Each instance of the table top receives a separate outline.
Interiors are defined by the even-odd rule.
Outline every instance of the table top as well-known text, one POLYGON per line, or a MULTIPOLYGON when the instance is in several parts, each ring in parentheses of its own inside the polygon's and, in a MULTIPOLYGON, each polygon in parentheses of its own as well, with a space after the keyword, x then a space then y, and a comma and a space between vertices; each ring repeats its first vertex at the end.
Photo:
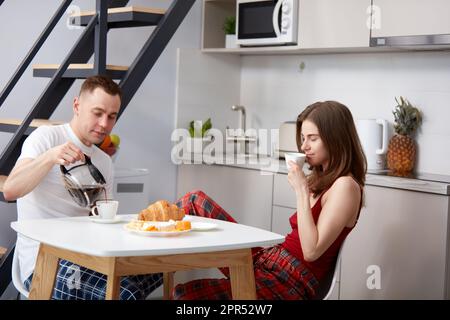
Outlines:
POLYGON ((144 236, 127 231, 124 227, 130 220, 138 218, 134 215, 119 215, 122 221, 112 224, 101 224, 92 222, 90 217, 74 217, 17 221, 11 223, 11 227, 20 234, 26 237, 58 248, 95 256, 114 257, 150 256, 176 254, 210 252, 249 248, 261 246, 270 246, 283 242, 285 237, 281 235, 265 230, 240 224, 224 221, 193 216, 186 216, 193 222, 211 222, 217 224, 218 228, 207 231, 192 231, 173 237, 156 237, 144 236))

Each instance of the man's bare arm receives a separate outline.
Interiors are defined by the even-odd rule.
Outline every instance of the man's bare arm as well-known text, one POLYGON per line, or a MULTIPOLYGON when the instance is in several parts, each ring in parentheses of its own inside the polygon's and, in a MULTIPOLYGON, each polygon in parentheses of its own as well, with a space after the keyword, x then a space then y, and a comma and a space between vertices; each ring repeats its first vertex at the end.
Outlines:
POLYGON ((45 177, 55 164, 67 165, 81 160, 84 161, 84 156, 81 150, 77 146, 70 142, 64 144, 50 149, 36 158, 34 159, 28 158, 22 159, 18 161, 5 182, 3 189, 4 198, 8 201, 12 201, 24 196, 33 190, 42 180, 45 177))

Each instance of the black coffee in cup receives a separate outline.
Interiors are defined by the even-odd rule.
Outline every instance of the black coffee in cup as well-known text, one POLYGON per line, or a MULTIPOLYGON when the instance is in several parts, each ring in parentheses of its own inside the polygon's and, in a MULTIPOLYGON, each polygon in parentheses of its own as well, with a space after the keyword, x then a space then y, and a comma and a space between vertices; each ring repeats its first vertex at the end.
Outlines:
POLYGON ((79 187, 71 186, 67 186, 67 189, 77 204, 84 207, 92 206, 95 202, 97 200, 101 197, 103 191, 104 195, 106 200, 106 190, 103 186, 95 185, 87 185, 79 187))

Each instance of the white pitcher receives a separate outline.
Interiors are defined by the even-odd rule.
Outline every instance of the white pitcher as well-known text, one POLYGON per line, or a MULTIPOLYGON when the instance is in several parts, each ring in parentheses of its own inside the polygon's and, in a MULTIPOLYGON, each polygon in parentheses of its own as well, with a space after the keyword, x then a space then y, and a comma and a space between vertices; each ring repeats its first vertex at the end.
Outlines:
POLYGON ((387 152, 388 144, 388 124, 386 120, 382 119, 360 119, 356 121, 357 131, 367 159, 369 170, 380 170, 385 169, 385 156, 387 152))

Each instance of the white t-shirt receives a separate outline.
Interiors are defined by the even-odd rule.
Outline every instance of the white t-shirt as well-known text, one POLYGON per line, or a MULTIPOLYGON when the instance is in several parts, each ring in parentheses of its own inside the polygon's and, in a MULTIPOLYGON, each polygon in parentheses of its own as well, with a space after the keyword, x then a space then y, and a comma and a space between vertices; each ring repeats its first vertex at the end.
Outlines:
MULTIPOLYGON (((17 204, 18 220, 55 218, 73 216, 87 216, 89 213, 89 208, 85 208, 78 205, 72 198, 66 189, 65 189, 59 164, 54 166, 38 185, 29 193, 21 198, 17 199, 17 204)), ((97 147, 93 145, 89 147, 83 144, 76 135, 68 123, 63 125, 53 126, 42 126, 33 131, 25 141, 22 147, 21 154, 17 160, 28 158, 34 159, 51 148, 65 143, 70 141, 79 147, 84 153, 90 157, 93 164, 99 169, 106 181, 106 190, 108 198, 112 198, 113 186, 113 166, 111 158, 97 147)), ((19 262, 21 279, 23 283, 32 273, 35 267, 39 247, 39 243, 23 236, 19 234, 17 240, 16 248, 19 262)), ((69 169, 73 166, 82 163, 76 163, 65 168, 69 169)))

